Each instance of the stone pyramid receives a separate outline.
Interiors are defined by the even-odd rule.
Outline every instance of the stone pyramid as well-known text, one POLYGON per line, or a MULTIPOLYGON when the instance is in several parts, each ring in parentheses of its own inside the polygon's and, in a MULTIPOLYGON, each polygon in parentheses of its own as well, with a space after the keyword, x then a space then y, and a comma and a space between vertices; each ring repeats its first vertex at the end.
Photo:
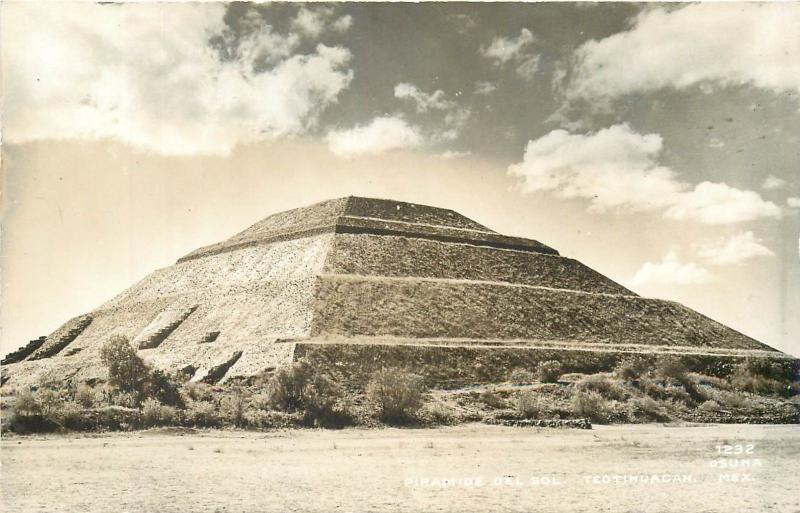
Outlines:
POLYGON ((275 214, 220 243, 198 249, 178 260, 176 264, 156 271, 90 313, 72 319, 48 336, 36 340, 4 359, 4 380, 13 384, 31 383, 47 372, 73 382, 101 379, 106 375, 98 357, 101 345, 114 334, 128 337, 146 361, 163 370, 188 372, 196 380, 215 382, 251 376, 304 356, 353 378, 383 365, 403 365, 426 374, 431 381, 451 384, 504 379, 510 368, 556 358, 575 371, 608 367, 628 353, 683 355, 707 369, 745 357, 790 358, 779 352, 675 302, 643 298, 584 265, 535 240, 501 235, 451 210, 389 200, 347 197, 275 214))

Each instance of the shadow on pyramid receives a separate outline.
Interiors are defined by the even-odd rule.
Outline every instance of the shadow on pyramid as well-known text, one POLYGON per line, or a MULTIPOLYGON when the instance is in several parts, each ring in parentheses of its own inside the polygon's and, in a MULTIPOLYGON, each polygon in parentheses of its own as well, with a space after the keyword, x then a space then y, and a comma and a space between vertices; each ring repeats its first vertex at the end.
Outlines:
POLYGON ((275 214, 220 243, 198 249, 178 260, 175 265, 156 271, 90 313, 72 319, 47 337, 42 337, 6 357, 2 379, 12 385, 33 383, 45 372, 71 382, 102 380, 107 375, 99 359, 100 346, 114 334, 129 338, 144 359, 161 370, 188 372, 194 381, 218 382, 247 378, 302 357, 337 370, 338 375, 358 381, 382 366, 404 366, 421 373, 433 384, 450 385, 504 380, 513 367, 529 367, 542 360, 557 359, 569 372, 594 372, 612 369, 618 360, 633 353, 652 356, 669 354, 684 358, 694 369, 718 375, 745 357, 792 358, 675 302, 643 298, 575 260, 560 256, 556 250, 534 240, 501 235, 451 210, 389 200, 347 197, 275 214))

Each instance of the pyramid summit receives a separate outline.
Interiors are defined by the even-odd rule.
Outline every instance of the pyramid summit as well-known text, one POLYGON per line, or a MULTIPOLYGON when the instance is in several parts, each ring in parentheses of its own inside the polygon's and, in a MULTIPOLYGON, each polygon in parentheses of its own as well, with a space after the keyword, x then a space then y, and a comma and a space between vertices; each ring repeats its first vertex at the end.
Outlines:
POLYGON ((341 377, 358 380, 377 367, 392 365, 409 367, 425 374, 429 381, 442 384, 501 381, 512 368, 555 358, 573 371, 611 367, 627 354, 674 355, 690 360, 693 366, 716 374, 745 357, 785 359, 792 358, 675 302, 644 298, 539 241, 502 235, 452 210, 391 200, 345 197, 272 215, 222 242, 194 250, 169 267, 158 270, 93 311, 71 319, 49 336, 39 338, 4 359, 3 380, 12 384, 32 383, 44 373, 53 373, 72 383, 106 378, 99 357, 100 348, 113 335, 127 336, 145 360, 164 371, 183 371, 197 381, 216 382, 249 377, 304 357, 336 370, 341 377))

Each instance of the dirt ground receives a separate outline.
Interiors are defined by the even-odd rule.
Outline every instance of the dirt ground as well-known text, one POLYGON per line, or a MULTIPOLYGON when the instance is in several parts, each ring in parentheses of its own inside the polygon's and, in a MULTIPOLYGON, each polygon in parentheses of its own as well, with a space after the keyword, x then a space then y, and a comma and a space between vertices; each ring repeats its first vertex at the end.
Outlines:
POLYGON ((800 460, 800 429, 796 426, 714 425, 693 426, 631 425, 597 426, 592 431, 498 427, 477 424, 443 429, 252 432, 203 431, 194 433, 157 431, 89 436, 6 437, 2 442, 2 508, 13 512, 271 512, 304 511, 325 512, 535 512, 730 512, 737 511, 800 512, 800 489, 796 463, 800 460))

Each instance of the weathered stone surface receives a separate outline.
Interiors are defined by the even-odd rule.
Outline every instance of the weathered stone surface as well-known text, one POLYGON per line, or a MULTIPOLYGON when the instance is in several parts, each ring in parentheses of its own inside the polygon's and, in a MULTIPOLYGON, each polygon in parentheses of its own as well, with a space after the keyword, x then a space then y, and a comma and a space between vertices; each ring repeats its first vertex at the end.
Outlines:
POLYGON ((641 298, 606 277, 538 241, 501 235, 455 212, 444 209, 395 201, 348 197, 273 215, 220 243, 198 249, 167 268, 156 271, 90 313, 67 322, 53 334, 4 360, 4 379, 12 385, 35 382, 44 372, 74 382, 106 378, 99 357, 100 347, 113 335, 123 335, 136 343, 143 359, 168 373, 193 368, 193 379, 219 382, 250 376, 306 355, 333 369, 344 379, 357 381, 382 366, 400 365, 423 371, 432 384, 504 379, 507 369, 549 359, 561 360, 568 368, 602 370, 614 365, 620 354, 683 354, 695 368, 723 374, 744 357, 770 358, 795 366, 791 358, 674 302, 641 298))
POLYGON ((341 275, 360 275, 396 278, 402 277, 441 278, 458 280, 500 282, 600 293, 636 296, 632 292, 575 260, 554 255, 463 244, 447 244, 435 241, 393 236, 376 237, 364 234, 342 234, 336 236, 325 266, 325 273, 341 275))

